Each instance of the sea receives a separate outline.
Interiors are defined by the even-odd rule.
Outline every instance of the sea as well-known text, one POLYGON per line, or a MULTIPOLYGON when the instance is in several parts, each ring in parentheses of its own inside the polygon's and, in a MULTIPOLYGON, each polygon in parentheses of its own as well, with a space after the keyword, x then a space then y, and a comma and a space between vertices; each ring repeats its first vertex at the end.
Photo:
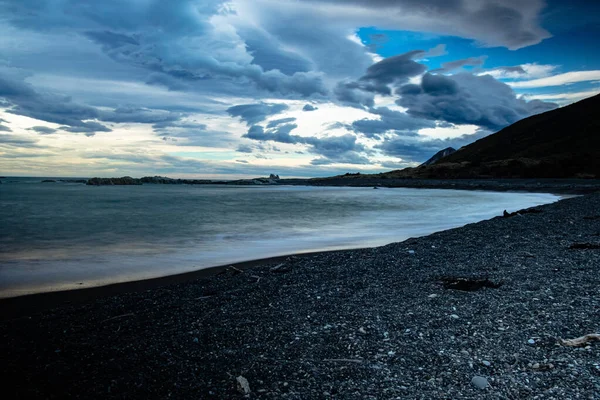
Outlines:
POLYGON ((393 188, 318 187, 300 186, 158 185, 124 186, 87 186, 81 183, 45 182, 41 180, 60 178, 7 178, 0 180, 0 297, 10 297, 33 293, 82 288, 182 273, 209 267, 282 255, 329 250, 380 246, 456 227, 501 215, 504 210, 512 211, 557 201, 560 197, 552 194, 393 188))

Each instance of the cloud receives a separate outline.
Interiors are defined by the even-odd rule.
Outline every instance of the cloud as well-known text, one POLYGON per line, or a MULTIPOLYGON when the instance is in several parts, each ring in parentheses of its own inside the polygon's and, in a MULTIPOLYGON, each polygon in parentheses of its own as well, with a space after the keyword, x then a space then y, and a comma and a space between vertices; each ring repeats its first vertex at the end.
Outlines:
POLYGON ((302 109, 302 110, 306 112, 313 111, 317 110, 319 108, 307 103, 302 109))
POLYGON ((442 63, 442 67, 440 69, 431 71, 432 72, 442 71, 446 72, 450 71, 467 66, 471 67, 475 66, 477 67, 483 65, 488 56, 481 56, 479 57, 471 57, 463 59, 447 62, 442 63))
POLYGON ((43 135, 52 134, 58 131, 56 129, 44 126, 35 126, 28 129, 29 130, 34 131, 40 134, 45 134, 43 135))
POLYGON ((0 134, 0 146, 6 146, 22 148, 37 148, 43 146, 38 145, 37 140, 32 139, 25 137, 13 134, 0 134))
POLYGON ((120 123, 145 123, 156 124, 156 126, 166 126, 180 120, 184 115, 180 113, 175 113, 163 110, 154 110, 146 108, 133 106, 122 106, 110 111, 98 111, 98 117, 101 121, 120 123))
POLYGON ((272 128, 285 123, 288 123, 296 121, 296 118, 292 117, 287 117, 289 118, 285 118, 268 121, 267 128, 272 128))
POLYGON ((520 80, 531 79, 535 79, 550 76, 557 67, 556 65, 542 65, 534 63, 528 63, 515 66, 504 66, 498 67, 482 72, 478 73, 478 75, 488 74, 497 79, 510 79, 512 80, 516 79, 520 80))
POLYGON ((279 103, 261 103, 254 104, 248 104, 238 105, 228 108, 227 111, 231 116, 238 117, 249 125, 253 125, 264 120, 269 116, 283 112, 289 108, 287 105, 279 103))
POLYGON ((380 134, 390 131, 415 131, 423 128, 436 126, 434 122, 422 119, 418 119, 408 114, 399 111, 391 110, 387 107, 371 108, 370 113, 378 115, 380 119, 363 119, 354 121, 350 126, 353 131, 362 134, 367 137, 375 137, 380 134))
POLYGON ((416 56, 423 53, 423 51, 417 50, 395 56, 386 58, 370 66, 367 70, 365 75, 361 77, 357 84, 359 88, 367 91, 371 91, 383 94, 390 94, 390 90, 386 85, 394 83, 404 83, 411 77, 419 75, 426 70, 426 66, 422 64, 418 63, 413 60, 416 56))
MULTIPOLYGON (((363 10, 366 18, 392 29, 433 32, 448 35, 470 38, 489 46, 504 46, 512 50, 536 44, 551 35, 539 25, 539 16, 546 3, 542 0, 517 1, 511 0, 483 0, 479 1, 441 0, 302 0, 316 6, 322 2, 341 6, 336 10, 339 20, 344 18, 344 12, 350 15, 360 12, 352 9, 352 5, 363 10)), ((379 25, 368 20, 364 26, 379 25)))
POLYGON ((244 136, 249 139, 260 141, 275 141, 275 142, 292 144, 297 143, 304 143, 304 137, 290 135, 291 131, 298 127, 296 124, 283 124, 285 125, 280 125, 272 129, 265 130, 261 125, 252 125, 244 136))
POLYGON ((586 91, 573 92, 561 93, 556 93, 540 94, 532 95, 528 94, 523 96, 528 100, 533 100, 554 101, 560 104, 565 104, 570 103, 594 96, 600 93, 600 88, 586 91))
POLYGON ((111 131, 108 127, 96 122, 90 121, 99 118, 96 108, 73 102, 69 97, 37 92, 31 85, 25 82, 23 72, 15 69, 0 67, 0 95, 9 103, 10 107, 7 112, 49 122, 66 125, 66 130, 85 132, 102 131, 111 131))
POLYGON ((355 135, 348 134, 340 136, 332 136, 320 138, 292 135, 291 132, 298 127, 294 124, 286 124, 265 130, 261 125, 252 125, 244 136, 246 138, 259 141, 271 141, 288 144, 300 144, 309 146, 309 151, 322 156, 319 162, 319 165, 334 163, 348 163, 367 164, 367 158, 358 154, 358 153, 366 150, 364 146, 358 143, 355 135))
POLYGON ((0 125, 0 132, 12 132, 12 129, 6 126, 2 125, 0 125))
POLYGON ((424 75, 420 85, 409 84, 400 88, 400 98, 396 101, 398 105, 407 108, 407 112, 414 117, 445 121, 456 124, 471 124, 492 130, 497 130, 528 116, 556 108, 556 104, 534 100, 529 102, 517 97, 510 87, 488 75, 478 76, 467 73, 462 73, 450 76, 428 74, 424 75))
POLYGON ((253 151, 252 147, 248 145, 242 144, 240 144, 237 149, 236 151, 238 152, 245 153, 252 153, 253 151))
POLYGON ((548 77, 525 81, 510 82, 506 83, 511 87, 520 89, 527 88, 537 88, 544 87, 561 86, 581 82, 596 81, 600 80, 600 70, 591 70, 587 71, 573 71, 548 77))
POLYGON ((446 44, 439 44, 434 47, 420 54, 416 55, 415 59, 420 59, 420 60, 424 59, 437 57, 442 56, 448 54, 447 50, 446 49, 446 44))
POLYGON ((374 106, 374 96, 373 91, 365 91, 355 82, 339 82, 334 89, 334 94, 337 100, 341 102, 344 105, 352 107, 357 107, 361 108, 374 106))

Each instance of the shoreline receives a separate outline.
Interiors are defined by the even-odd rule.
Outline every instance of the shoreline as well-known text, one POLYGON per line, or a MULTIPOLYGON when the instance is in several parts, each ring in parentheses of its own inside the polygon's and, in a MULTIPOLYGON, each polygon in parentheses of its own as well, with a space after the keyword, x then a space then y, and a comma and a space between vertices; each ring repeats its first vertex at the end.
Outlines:
POLYGON ((250 264, 245 267, 141 291, 126 292, 76 304, 65 305, 25 317, 0 321, 0 371, 10 383, 5 389, 10 398, 245 398, 236 387, 237 376, 248 380, 252 398, 268 399, 377 398, 557 398, 597 398, 600 394, 600 367, 598 360, 599 342, 590 342, 577 349, 560 342, 600 332, 600 273, 600 192, 536 207, 537 211, 495 218, 377 248, 326 252, 250 264))
MULTIPOLYGON (((0 297, 0 320, 23 316, 27 313, 35 313, 65 304, 79 304, 91 301, 98 298, 130 292, 136 292, 148 290, 167 285, 182 283, 218 274, 232 267, 243 269, 261 265, 280 262, 290 257, 308 257, 324 253, 354 251, 369 248, 375 248, 402 242, 411 238, 400 241, 393 241, 380 246, 357 247, 323 250, 311 250, 264 257, 215 265, 195 270, 159 276, 98 285, 98 286, 77 287, 33 293, 18 294, 13 296, 0 297)), ((513 193, 543 193, 559 197, 558 201, 582 195, 562 192, 546 192, 514 190, 513 193)), ((436 188, 422 188, 429 190, 445 190, 462 191, 466 189, 442 187, 436 188)), ((497 192, 493 190, 472 188, 468 191, 497 192)), ((393 186, 389 189, 402 189, 405 187, 393 186)), ((439 232, 435 231, 424 236, 426 236, 439 232)), ((316 185, 310 185, 306 187, 313 187, 316 185)), ((333 185, 329 187, 341 187, 333 185)))
MULTIPOLYGON (((172 186, 165 181, 182 181, 177 185, 189 185, 193 186, 204 185, 240 186, 315 186, 344 187, 377 187, 396 188, 470 190, 480 191, 546 193, 584 195, 600 191, 600 179, 566 178, 545 178, 541 179, 525 178, 456 178, 452 179, 392 178, 384 178, 369 174, 346 177, 300 178, 288 178, 278 179, 264 178, 233 180, 229 181, 201 179, 173 179, 163 177, 152 182, 148 181, 143 185, 163 185, 172 186)), ((57 181, 56 183, 74 182, 81 183, 81 178, 31 177, 12 177, 19 179, 48 179, 57 181)), ((121 183, 114 183, 99 186, 129 186, 121 183)), ((118 182, 121 178, 100 178, 104 180, 114 180, 118 182)))
POLYGON ((141 292, 166 286, 192 282, 196 280, 215 276, 225 272, 230 269, 246 270, 254 267, 281 263, 290 258, 310 257, 335 252, 349 252, 364 249, 362 248, 354 248, 352 249, 329 250, 301 253, 295 253, 284 255, 243 261, 208 267, 192 271, 144 279, 113 283, 105 285, 26 294, 10 297, 0 298, 0 321, 16 318, 20 318, 47 310, 66 305, 72 306, 89 302, 102 298, 121 294, 141 292))

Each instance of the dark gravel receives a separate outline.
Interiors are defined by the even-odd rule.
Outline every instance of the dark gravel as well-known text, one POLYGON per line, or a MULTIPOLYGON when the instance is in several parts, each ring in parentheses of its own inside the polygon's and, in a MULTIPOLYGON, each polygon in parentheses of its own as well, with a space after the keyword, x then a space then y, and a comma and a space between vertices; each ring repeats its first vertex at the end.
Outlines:
POLYGON ((594 245, 600 241, 600 193, 539 207, 540 212, 498 218, 379 248, 325 253, 308 257, 290 257, 283 266, 263 265, 239 271, 231 269, 219 275, 145 291, 98 299, 83 305, 58 308, 35 315, 1 322, 0 373, 4 378, 4 398, 243 398, 236 386, 236 377, 246 378, 252 391, 246 398, 287 399, 341 398, 346 399, 484 399, 600 399, 600 341, 581 348, 563 347, 557 341, 600 332, 600 252, 594 245), (478 290, 458 290, 447 282, 473 280, 478 290), (574 243, 588 243, 592 246, 571 248, 574 243))

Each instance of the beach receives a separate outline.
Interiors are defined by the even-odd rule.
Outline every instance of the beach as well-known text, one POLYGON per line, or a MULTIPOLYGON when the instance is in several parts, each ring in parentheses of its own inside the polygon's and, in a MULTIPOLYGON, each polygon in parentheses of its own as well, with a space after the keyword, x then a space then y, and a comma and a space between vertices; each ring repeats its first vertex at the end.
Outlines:
POLYGON ((600 332, 600 194, 591 194, 377 248, 337 251, 270 259, 158 279, 66 292, 44 294, 1 300, 2 318, 0 323, 2 372, 8 398, 287 398, 291 399, 356 398, 564 399, 569 398, 595 399, 600 397, 600 342, 589 342, 580 347, 565 346, 561 341, 600 332))

